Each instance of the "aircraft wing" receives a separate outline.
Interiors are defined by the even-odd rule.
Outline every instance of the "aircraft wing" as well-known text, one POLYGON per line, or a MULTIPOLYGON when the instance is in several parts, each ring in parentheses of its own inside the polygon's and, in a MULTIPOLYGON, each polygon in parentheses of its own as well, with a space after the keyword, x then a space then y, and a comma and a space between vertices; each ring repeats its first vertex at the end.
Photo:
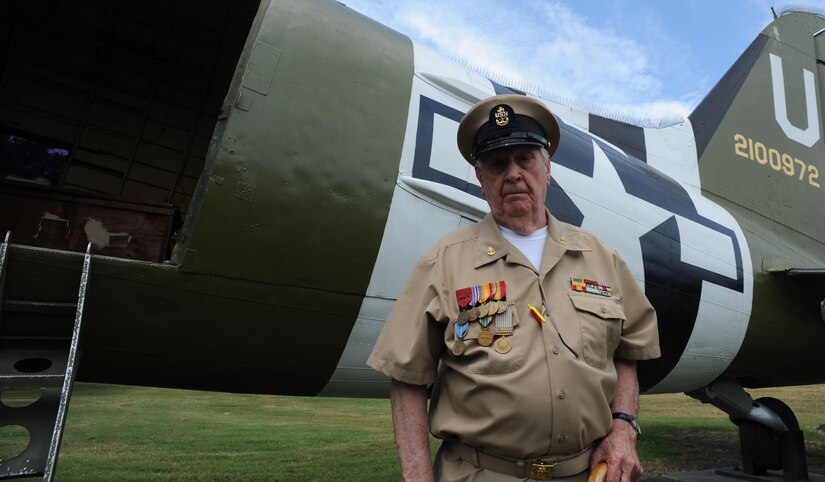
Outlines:
POLYGON ((819 286, 825 285, 825 268, 794 268, 790 269, 784 270, 784 274, 792 280, 798 283, 810 286, 814 285, 819 286))

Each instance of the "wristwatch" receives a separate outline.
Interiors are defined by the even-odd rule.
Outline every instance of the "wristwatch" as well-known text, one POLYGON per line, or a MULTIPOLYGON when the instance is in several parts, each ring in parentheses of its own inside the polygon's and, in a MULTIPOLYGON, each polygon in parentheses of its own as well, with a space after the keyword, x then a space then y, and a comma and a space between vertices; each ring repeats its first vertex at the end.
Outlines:
POLYGON ((612 419, 620 419, 625 421, 629 423, 633 428, 637 434, 637 438, 641 438, 641 431, 640 426, 636 418, 629 414, 621 412, 616 412, 612 414, 612 419))

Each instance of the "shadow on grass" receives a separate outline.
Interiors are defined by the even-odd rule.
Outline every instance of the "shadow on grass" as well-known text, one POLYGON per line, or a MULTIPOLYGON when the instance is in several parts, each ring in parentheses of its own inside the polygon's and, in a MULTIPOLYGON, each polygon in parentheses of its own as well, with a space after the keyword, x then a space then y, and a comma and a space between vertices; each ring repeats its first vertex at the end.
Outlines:
MULTIPOLYGON (((648 427, 638 445, 639 454, 645 471, 644 480, 660 480, 664 474, 720 468, 741 467, 741 451, 738 431, 734 425, 724 429, 697 426, 686 428, 668 424, 648 427)), ((808 468, 810 473, 825 473, 825 442, 820 434, 805 434, 808 468)))

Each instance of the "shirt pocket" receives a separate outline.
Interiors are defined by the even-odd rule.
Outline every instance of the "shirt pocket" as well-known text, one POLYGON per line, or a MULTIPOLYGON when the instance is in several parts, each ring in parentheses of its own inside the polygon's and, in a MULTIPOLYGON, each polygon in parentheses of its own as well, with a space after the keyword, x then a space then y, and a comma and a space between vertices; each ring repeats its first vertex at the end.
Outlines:
MULTIPOLYGON (((459 355, 453 355, 453 348, 458 341, 455 335, 454 323, 451 322, 445 333, 446 350, 442 360, 453 369, 470 374, 490 375, 511 373, 521 368, 524 364, 528 341, 521 326, 515 304, 508 303, 508 310, 512 313, 513 335, 499 335, 494 336, 494 342, 489 346, 483 346, 476 341, 483 328, 478 320, 469 321, 468 333, 462 341, 465 347, 463 353, 459 355), (496 351, 495 344, 502 336, 506 337, 513 345, 508 353, 500 353, 496 351)), ((492 320, 488 326, 495 334, 495 320, 492 320)))
POLYGON ((615 298, 610 298, 584 294, 568 294, 574 306, 581 330, 583 359, 592 367, 602 369, 606 367, 615 350, 618 345, 622 326, 625 316, 622 308, 615 298))

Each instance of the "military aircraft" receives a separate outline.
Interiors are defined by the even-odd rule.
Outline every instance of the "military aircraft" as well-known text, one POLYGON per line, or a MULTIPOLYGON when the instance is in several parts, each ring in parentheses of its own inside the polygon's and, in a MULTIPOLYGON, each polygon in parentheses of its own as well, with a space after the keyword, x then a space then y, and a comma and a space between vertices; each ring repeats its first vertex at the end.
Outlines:
MULTIPOLYGON (((527 95, 444 58, 339 3, 320 0, 209 0, 190 8, 182 3, 16 1, 0 3, 0 232, 9 232, 0 250, 0 390, 3 396, 27 386, 40 390, 30 406, 11 408, 0 402, 0 426, 21 425, 31 433, 32 443, 22 454, 0 462, 0 478, 52 472, 59 440, 72 380, 221 391, 295 395, 387 396, 389 381, 365 366, 366 358, 414 262, 424 249, 447 232, 478 220, 488 211, 474 175, 455 147, 456 128, 464 111, 477 100, 505 91, 527 95)), ((820 105, 825 86, 825 17, 791 10, 775 17, 688 118, 652 128, 629 124, 546 100, 562 126, 561 143, 554 159, 548 207, 558 218, 596 233, 621 253, 658 313, 663 357, 639 365, 640 384, 645 393, 685 392, 722 408, 741 429, 744 472, 751 475, 782 468, 788 480, 807 476, 800 432, 790 409, 775 399, 753 401, 744 388, 825 383, 825 222, 825 152, 820 105)))

